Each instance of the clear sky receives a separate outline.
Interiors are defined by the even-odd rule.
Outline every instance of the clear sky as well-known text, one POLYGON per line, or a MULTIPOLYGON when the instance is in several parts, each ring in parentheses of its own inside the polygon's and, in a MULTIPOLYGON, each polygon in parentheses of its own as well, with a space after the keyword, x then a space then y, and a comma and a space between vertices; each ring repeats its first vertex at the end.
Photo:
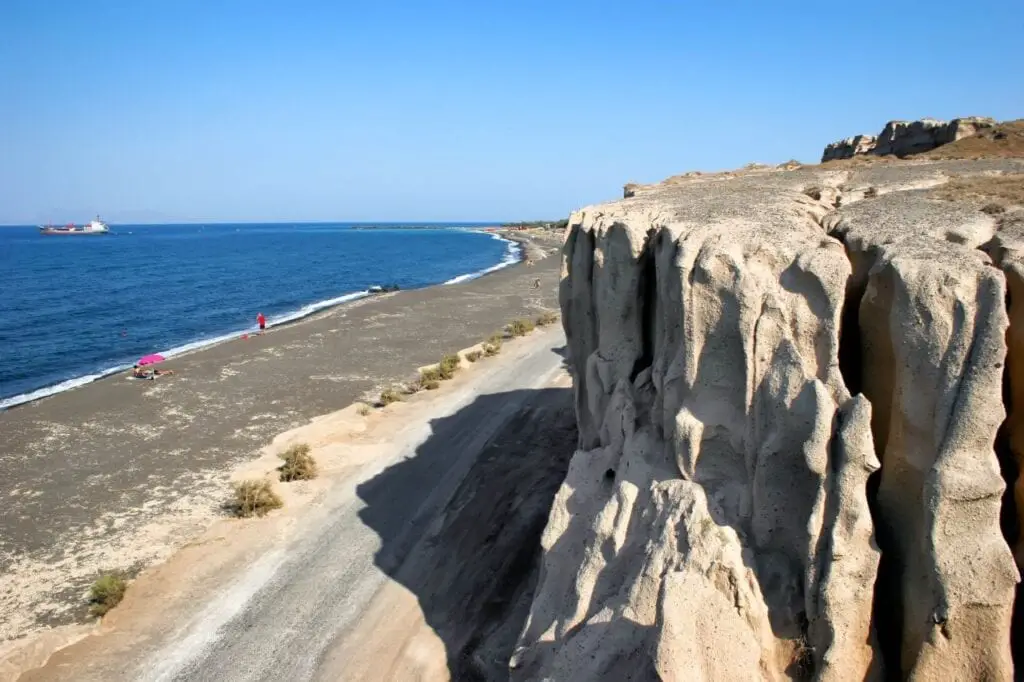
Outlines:
POLYGON ((84 220, 99 212, 110 222, 350 220, 503 220, 564 217, 573 208, 617 197, 626 181, 651 182, 685 170, 733 168, 752 161, 817 160, 824 143, 859 132, 877 132, 887 119, 976 115, 1024 117, 1024 1, 983 2, 571 2, 519 0, 334 2, 233 0, 167 1, 0 0, 0 223, 84 220))

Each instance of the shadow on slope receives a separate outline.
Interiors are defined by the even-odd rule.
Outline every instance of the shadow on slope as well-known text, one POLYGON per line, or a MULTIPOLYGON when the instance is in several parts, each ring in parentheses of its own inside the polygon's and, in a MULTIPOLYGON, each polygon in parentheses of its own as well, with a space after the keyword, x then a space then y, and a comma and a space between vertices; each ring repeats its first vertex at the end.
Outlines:
POLYGON ((432 433, 414 455, 359 486, 356 493, 367 505, 360 513, 361 519, 381 537, 382 547, 374 559, 381 569, 416 595, 427 623, 445 643, 451 680, 508 679, 508 658, 526 619, 537 578, 540 556, 540 540, 554 496, 565 475, 577 439, 571 388, 553 388, 483 395, 456 414, 431 421, 432 433))

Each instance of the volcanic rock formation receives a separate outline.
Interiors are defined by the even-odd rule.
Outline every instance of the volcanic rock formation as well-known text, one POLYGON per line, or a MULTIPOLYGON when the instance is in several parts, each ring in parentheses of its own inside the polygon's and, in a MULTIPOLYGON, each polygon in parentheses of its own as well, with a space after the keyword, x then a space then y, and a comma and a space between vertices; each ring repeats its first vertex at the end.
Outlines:
POLYGON ((822 162, 833 160, 850 158, 864 154, 905 156, 928 151, 935 148, 975 134, 982 130, 993 127, 995 123, 994 119, 979 117, 956 118, 948 122, 928 118, 917 121, 889 121, 878 136, 861 135, 837 141, 826 146, 822 156, 822 162))
POLYGON ((543 564, 532 607, 511 662, 513 679, 663 680, 1010 680, 1013 674, 1010 627, 1019 575, 1008 544, 1018 533, 1013 496, 1003 494, 1024 448, 1024 222, 1014 210, 994 218, 972 202, 939 201, 928 190, 952 175, 1022 173, 1024 161, 892 164, 844 171, 815 168, 753 171, 679 178, 662 185, 633 187, 631 198, 573 213, 566 236, 560 297, 574 380, 579 443, 543 534, 543 564), (1009 421, 1003 400, 1004 372, 1011 408, 1009 421), (1010 447, 996 455, 999 429, 1010 447))

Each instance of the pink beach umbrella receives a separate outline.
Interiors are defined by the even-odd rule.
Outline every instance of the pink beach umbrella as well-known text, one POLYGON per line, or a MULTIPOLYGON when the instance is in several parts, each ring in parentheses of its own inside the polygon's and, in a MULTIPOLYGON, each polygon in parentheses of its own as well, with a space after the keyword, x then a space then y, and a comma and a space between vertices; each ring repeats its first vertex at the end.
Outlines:
POLYGON ((165 360, 163 356, 159 354, 152 354, 141 357, 138 361, 136 365, 142 366, 159 363, 165 360))

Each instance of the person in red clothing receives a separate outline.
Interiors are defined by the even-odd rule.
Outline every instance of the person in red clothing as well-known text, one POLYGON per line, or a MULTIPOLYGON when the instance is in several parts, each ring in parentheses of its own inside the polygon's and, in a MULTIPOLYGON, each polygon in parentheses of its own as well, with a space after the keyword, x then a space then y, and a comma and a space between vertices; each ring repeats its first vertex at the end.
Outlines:
POLYGON ((256 318, 261 334, 265 330, 266 320, 262 312, 259 312, 256 318))

